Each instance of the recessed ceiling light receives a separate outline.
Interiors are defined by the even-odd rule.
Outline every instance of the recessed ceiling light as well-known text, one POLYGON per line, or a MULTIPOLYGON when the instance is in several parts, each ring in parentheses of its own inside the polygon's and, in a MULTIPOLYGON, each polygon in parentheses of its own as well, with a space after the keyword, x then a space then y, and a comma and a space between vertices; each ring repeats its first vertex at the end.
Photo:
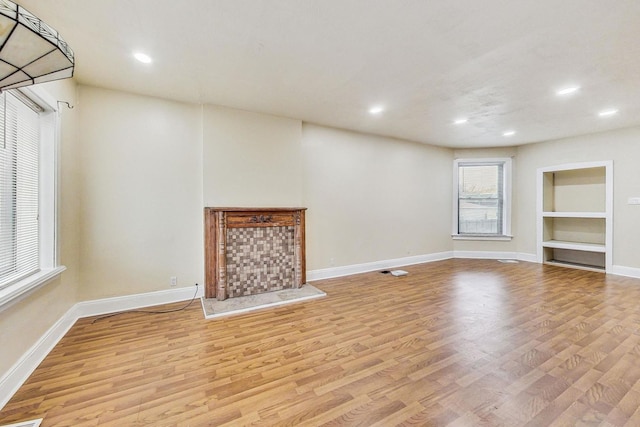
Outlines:
POLYGON ((556 93, 557 95, 562 96, 568 95, 577 92, 580 88, 580 86, 571 86, 558 90, 556 93))
POLYGON ((511 130, 503 132, 503 136, 508 137, 515 135, 517 133, 514 130, 511 130))
POLYGON ((151 57, 143 53, 139 52, 135 52, 133 55, 135 59, 136 59, 140 62, 147 64, 151 63, 152 61, 151 57))
POLYGON ((605 117, 614 115, 618 113, 618 110, 616 109, 608 109, 606 110, 601 111, 597 114, 601 117, 605 117))
POLYGON ((468 119, 466 118, 459 118, 461 119, 456 119, 453 123, 456 125, 458 125, 462 124, 467 123, 468 119))
POLYGON ((381 106, 374 106, 369 109, 369 113, 375 115, 382 113, 384 110, 385 109, 381 106))

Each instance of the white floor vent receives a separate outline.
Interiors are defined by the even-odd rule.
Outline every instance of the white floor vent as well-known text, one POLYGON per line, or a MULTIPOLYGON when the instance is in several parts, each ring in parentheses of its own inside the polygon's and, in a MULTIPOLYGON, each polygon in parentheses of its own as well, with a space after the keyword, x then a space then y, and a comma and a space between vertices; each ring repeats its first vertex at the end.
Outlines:
POLYGON ((503 263, 511 263, 516 264, 514 263, 519 263, 519 261, 514 259, 498 259, 498 262, 503 263))

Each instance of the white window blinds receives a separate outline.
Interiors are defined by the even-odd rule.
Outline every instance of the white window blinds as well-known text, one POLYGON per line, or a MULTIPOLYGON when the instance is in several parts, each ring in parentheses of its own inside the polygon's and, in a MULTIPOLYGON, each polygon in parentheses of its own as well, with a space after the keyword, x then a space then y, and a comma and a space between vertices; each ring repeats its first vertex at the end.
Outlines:
POLYGON ((39 205, 39 160, 40 122, 38 113, 10 92, 4 92, 0 97, 0 289, 5 287, 39 270, 39 225, 38 221, 39 205))

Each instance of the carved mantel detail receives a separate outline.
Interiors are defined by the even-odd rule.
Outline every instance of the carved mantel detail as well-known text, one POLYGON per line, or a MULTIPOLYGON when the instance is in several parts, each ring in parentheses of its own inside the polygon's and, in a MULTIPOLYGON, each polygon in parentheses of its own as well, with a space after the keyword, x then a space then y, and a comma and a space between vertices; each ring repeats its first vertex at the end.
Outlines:
POLYGON ((306 281, 305 244, 305 208, 205 208, 205 274, 206 278, 205 297, 223 300, 227 298, 289 288, 300 288, 306 281))
POLYGON ((266 216, 264 215, 260 215, 258 216, 252 216, 250 220, 248 221, 251 223, 268 223, 272 222, 272 216, 270 215, 266 216))

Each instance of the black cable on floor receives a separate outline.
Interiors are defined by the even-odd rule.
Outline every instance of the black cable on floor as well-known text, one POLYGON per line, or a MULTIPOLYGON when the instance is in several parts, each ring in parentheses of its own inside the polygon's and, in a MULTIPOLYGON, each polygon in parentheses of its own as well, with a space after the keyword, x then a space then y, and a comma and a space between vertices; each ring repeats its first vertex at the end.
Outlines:
POLYGON ((198 290, 198 285, 199 284, 195 283, 196 289, 193 298, 183 307, 175 309, 165 310, 160 311, 146 310, 135 309, 122 311, 118 312, 112 313, 95 318, 91 323, 93 324, 99 320, 101 320, 112 317, 122 314, 131 313, 161 314, 181 311, 185 310, 193 303, 196 298, 198 290))

